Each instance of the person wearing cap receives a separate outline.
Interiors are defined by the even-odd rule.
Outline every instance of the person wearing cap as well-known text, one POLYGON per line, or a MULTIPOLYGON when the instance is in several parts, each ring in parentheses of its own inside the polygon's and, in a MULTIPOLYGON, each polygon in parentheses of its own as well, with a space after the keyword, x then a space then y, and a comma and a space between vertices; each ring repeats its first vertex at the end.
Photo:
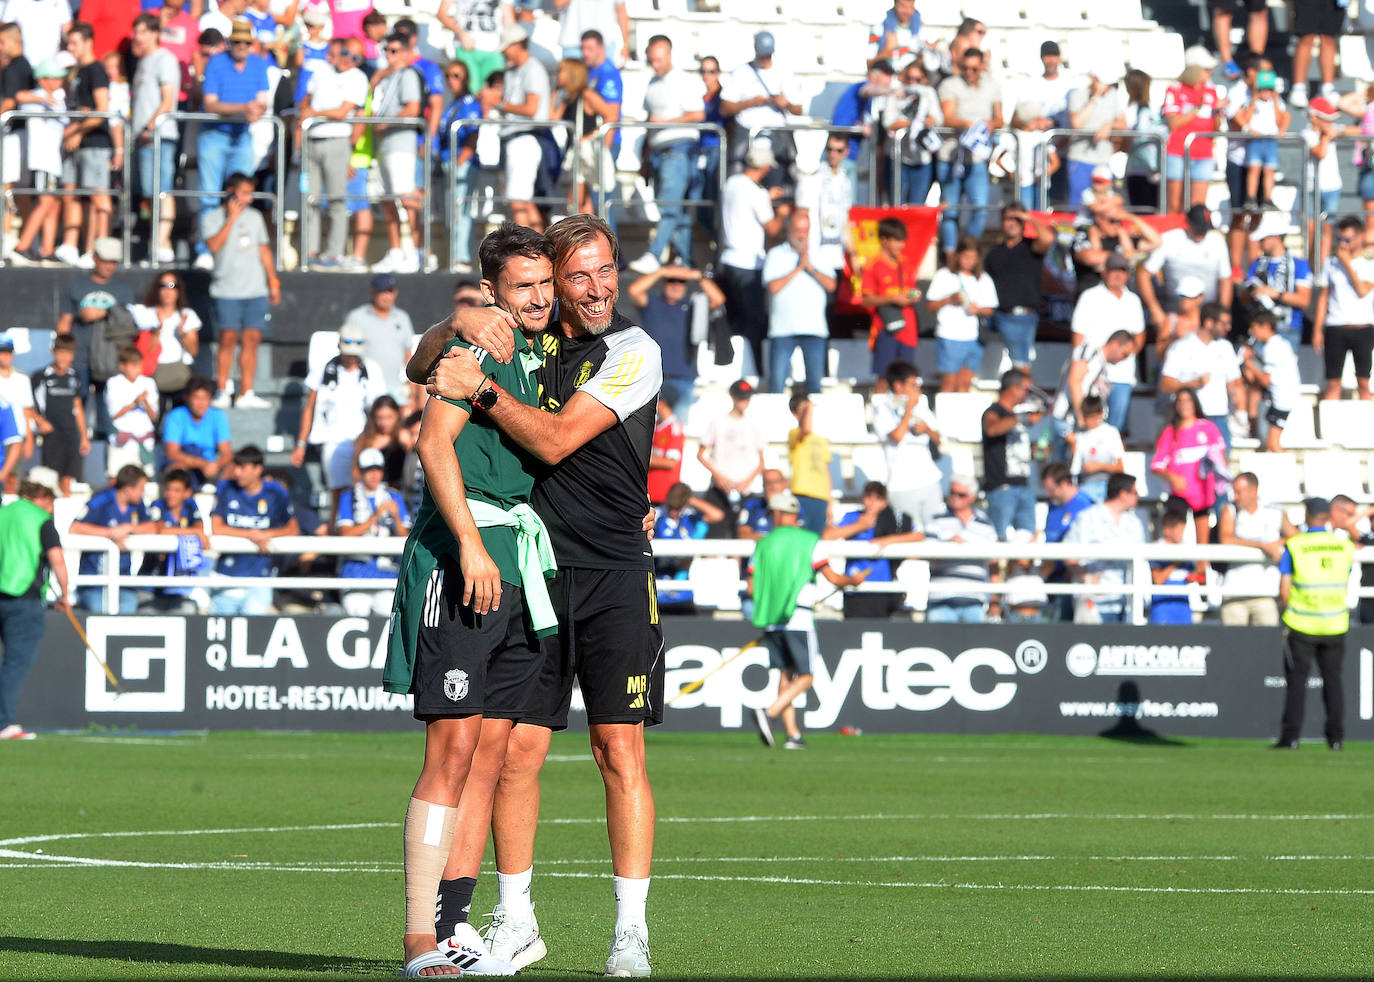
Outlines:
POLYGON ((255 184, 246 174, 234 172, 225 181, 223 206, 202 215, 200 225, 213 269, 209 291, 214 303, 217 331, 216 377, 219 388, 214 404, 227 409, 234 391, 230 377, 237 346, 241 392, 234 404, 240 409, 265 409, 271 404, 254 393, 258 348, 271 323, 271 306, 280 303, 281 291, 269 233, 262 212, 252 206, 255 184))
MULTIPOLYGON (((419 273, 424 265, 424 233, 420 221, 420 197, 417 187, 418 133, 422 138, 427 128, 398 123, 374 123, 371 128, 376 144, 375 157, 387 199, 383 206, 389 246, 386 255, 371 268, 378 273, 419 273), (404 248, 401 233, 401 210, 404 209, 414 248, 408 251, 404 248)), ((397 117, 421 121, 426 101, 426 83, 422 71, 413 65, 408 36, 394 29, 383 41, 386 68, 372 76, 372 97, 370 114, 375 117, 397 117)))
POLYGON ((347 323, 339 332, 339 354, 311 369, 305 380, 308 395, 301 414, 296 444, 291 456, 292 466, 303 467, 308 448, 314 448, 323 466, 327 486, 332 493, 336 509, 344 492, 353 485, 354 444, 366 425, 368 411, 374 400, 388 392, 382 369, 374 360, 365 357, 366 341, 361 329, 347 323))
POLYGON ((1195 45, 1185 51, 1185 67, 1177 81, 1168 87, 1160 111, 1169 130, 1165 166, 1167 211, 1176 214, 1203 202, 1213 174, 1213 143, 1210 137, 1218 127, 1221 97, 1209 81, 1210 73, 1216 66, 1216 59, 1204 48, 1195 45), (1190 199, 1184 203, 1182 196, 1184 167, 1190 171, 1190 199), (1195 133, 1194 137, 1185 154, 1185 141, 1195 133))
POLYGON ((1160 247, 1155 249, 1137 271, 1137 288, 1155 326, 1163 324, 1165 311, 1177 310, 1178 283, 1187 276, 1195 276, 1202 281, 1205 300, 1218 302, 1229 308, 1233 295, 1232 268, 1225 241, 1220 235, 1213 234, 1211 213, 1205 205, 1197 204, 1188 209, 1184 226, 1162 233, 1160 247), (1156 292, 1155 275, 1160 278, 1161 292, 1156 292))
POLYGON ((1308 108, 1308 125, 1299 133, 1308 149, 1308 162, 1318 195, 1318 214, 1328 216, 1322 224, 1321 256, 1329 254, 1331 244, 1330 239, 1333 234, 1343 188, 1339 159, 1332 145, 1333 140, 1345 134, 1345 128, 1337 125, 1341 110, 1333 103, 1321 97, 1311 99, 1308 108))
POLYGON ((505 27, 500 37, 500 47, 506 63, 502 101, 496 108, 497 113, 509 121, 499 127, 505 172, 504 196, 509 200, 511 220, 541 232, 545 224, 540 210, 534 202, 536 180, 542 157, 541 145, 531 122, 549 119, 551 95, 548 72, 529 50, 529 40, 523 28, 514 24, 505 27))
POLYGON ((745 415, 755 388, 746 380, 740 379, 728 388, 732 406, 731 411, 709 422, 699 444, 698 460, 711 474, 712 484, 706 495, 707 500, 726 511, 732 528, 742 500, 764 469, 764 451, 767 441, 761 429, 745 415))
POLYGON ((1358 396, 1362 399, 1372 399, 1370 387, 1371 362, 1374 358, 1374 296, 1374 260, 1364 255, 1365 223, 1356 216, 1347 216, 1338 221, 1334 254, 1328 257, 1323 265, 1319 282, 1324 288, 1318 297, 1311 341, 1313 349, 1322 353, 1326 383, 1322 399, 1341 399, 1342 380, 1347 353, 1353 357, 1358 396))
POLYGON ((781 187, 764 188, 763 181, 777 163, 768 140, 759 139, 749 150, 742 170, 727 179, 721 209, 722 243, 718 279, 726 301, 726 313, 731 332, 746 342, 757 372, 764 368, 763 340, 768 328, 767 294, 762 278, 767 242, 780 234, 791 207, 785 203, 773 204, 784 195, 781 187))
POLYGON ((922 18, 916 7, 915 0, 894 0, 892 7, 886 12, 882 21, 870 27, 868 37, 867 67, 871 69, 875 63, 881 60, 887 60, 899 71, 912 61, 918 59, 926 46, 921 39, 922 18))
POLYGON ((1319 69, 1321 81, 1320 96, 1328 100, 1335 100, 1337 95, 1335 86, 1337 39, 1344 31, 1348 0, 1306 0, 1294 4, 1291 33, 1298 38, 1293 57, 1293 83, 1289 99, 1295 107, 1302 108, 1308 105, 1308 78, 1314 42, 1319 42, 1319 69))
MULTIPOLYGON (((57 259, 53 254, 57 241, 61 199, 56 193, 62 172, 62 144, 68 117, 48 118, 32 115, 26 121, 26 162, 32 175, 33 188, 39 192, 36 202, 26 218, 11 255, 17 264, 36 263, 57 259)), ((40 62, 33 71, 37 86, 31 90, 18 92, 14 97, 21 111, 46 112, 63 112, 68 108, 64 86, 68 68, 54 57, 40 62)))
POLYGON ((1324 734, 1331 750, 1342 749, 1344 704, 1341 665, 1350 621, 1347 600, 1348 583, 1357 548, 1350 538, 1332 528, 1332 502, 1314 497, 1303 502, 1306 518, 1304 530, 1286 540, 1278 565, 1280 574, 1279 597, 1284 635, 1285 704, 1276 749, 1297 749, 1306 707, 1308 680, 1314 660, 1320 671, 1326 716, 1324 734))
MULTIPOLYGON (((926 623, 984 623, 991 608, 1000 608, 1000 602, 986 593, 972 589, 977 585, 1000 581, 999 561, 974 556, 962 559, 931 560, 930 565, 930 590, 926 614, 926 623)), ((985 512, 975 506, 980 487, 972 476, 957 474, 950 478, 944 509, 932 516, 924 531, 927 541, 977 546, 996 544, 999 535, 985 512)))
POLYGON ((1235 116, 1235 121, 1242 125, 1244 133, 1255 138, 1246 142, 1246 196, 1258 208, 1271 210, 1275 207, 1272 200, 1275 172, 1278 166, 1278 139, 1286 134, 1290 121, 1290 114, 1277 93, 1277 78, 1272 68, 1257 71, 1255 92, 1248 106, 1235 116))
MULTIPOLYGON (((203 111, 225 118, 219 122, 201 123, 197 143, 197 162, 201 193, 202 235, 207 241, 213 233, 203 227, 204 217, 220 204, 219 192, 225 188, 227 175, 254 173, 256 157, 249 125, 268 115, 271 88, 267 60, 254 52, 255 37, 251 23, 245 19, 236 19, 228 36, 228 50, 211 58, 206 65, 202 89, 203 111)), ((196 250, 201 257, 215 252, 199 242, 196 250)), ((212 260, 198 260, 202 269, 212 264, 212 260)), ((251 386, 251 378, 244 381, 251 386)))
POLYGON ((1166 351, 1160 371, 1159 390, 1162 394, 1173 395, 1186 389, 1195 393, 1201 414, 1219 430, 1229 455, 1232 442, 1230 417, 1233 410, 1247 411, 1247 402, 1236 347, 1228 338, 1232 324, 1232 312, 1219 304, 1210 302, 1202 305, 1197 329, 1175 340, 1166 351))
POLYGON ((1075 306, 1071 324, 1072 342, 1076 347, 1086 342, 1092 349, 1102 349, 1109 337, 1124 331, 1130 338, 1129 356, 1112 363, 1106 370, 1107 391, 1101 394, 1108 405, 1108 423, 1125 434, 1131 394, 1137 380, 1136 357, 1143 350, 1146 338, 1144 310, 1139 297, 1127 289, 1131 264, 1121 253, 1113 251, 1104 261, 1101 283, 1084 291, 1075 306))
POLYGON ((944 211, 940 229, 940 246, 945 253, 953 251, 960 234, 960 207, 967 204, 963 233, 979 239, 984 231, 990 187, 988 163, 991 152, 992 134, 1004 126, 1001 87, 986 71, 985 52, 974 46, 964 46, 954 62, 958 72, 940 83, 938 90, 945 125, 960 131, 956 137, 947 137, 937 152, 936 176, 941 186, 941 201, 944 211))
MULTIPOLYGON (((339 267, 344 257, 349 221, 347 192, 353 125, 350 120, 368 101, 368 80, 349 55, 346 40, 340 38, 329 41, 323 62, 312 71, 297 115, 298 137, 304 132, 299 127, 307 119, 318 117, 309 130, 309 185, 319 196, 320 220, 309 223, 309 235, 305 247, 312 265, 339 267), (329 221, 329 233, 324 252, 320 254, 321 224, 327 214, 329 221)), ((320 12, 320 8, 310 8, 307 13, 320 12)))
POLYGON ((799 750, 806 748, 793 703, 808 691, 814 680, 814 662, 820 658, 813 609, 820 597, 815 585, 818 574, 837 588, 859 585, 871 572, 867 568, 853 575, 837 573, 829 564, 828 546, 823 545, 819 533, 800 527, 800 504, 794 493, 784 490, 772 494, 767 502, 774 528, 755 545, 748 576, 748 591, 753 600, 752 624, 764 631, 762 643, 769 653, 769 666, 780 670, 779 693, 768 707, 755 707, 752 713, 762 741, 767 747, 774 747, 773 721, 781 717, 787 733, 784 749, 799 750))
POLYGON ((354 308, 345 315, 344 323, 360 330, 365 343, 365 356, 379 366, 388 392, 404 407, 411 411, 420 409, 422 401, 420 388, 409 383, 405 376, 405 367, 414 347, 414 328, 409 314, 397 306, 398 282, 393 273, 373 274, 370 283, 371 301, 354 308))
POLYGON ((44 599, 49 571, 59 587, 53 604, 59 609, 70 609, 66 560, 52 516, 58 489, 58 474, 48 467, 34 467, 20 483, 19 498, 0 508, 0 539, 6 546, 0 553, 0 636, 3 640, 3 659, 0 663, 0 739, 32 740, 35 735, 18 724, 16 714, 21 687, 31 668, 41 643, 45 628, 44 599))
MULTIPOLYGON (((292 57, 296 79, 293 97, 295 104, 300 106, 306 97, 310 80, 317 70, 329 65, 330 38, 326 33, 330 26, 330 17, 328 7, 324 5, 308 6, 299 17, 304 26, 303 34, 292 57)), ((347 39, 340 37, 340 41, 346 46, 347 39)), ((350 59, 348 67, 356 67, 350 59)))
MULTIPOLYGON (((150 202, 155 195, 173 190, 177 176, 178 138, 178 122, 166 115, 177 109, 182 83, 182 69, 175 55, 161 46, 161 26, 158 16, 146 12, 134 19, 131 50, 138 59, 130 84, 131 111, 130 115, 136 178, 140 201, 150 202), (154 187, 154 134, 159 134, 157 168, 158 187, 154 187)), ((171 236, 175 214, 175 198, 168 196, 161 200, 155 250, 149 256, 162 264, 174 261, 171 236)))
MULTIPOLYGON (((1039 107, 1038 115, 1050 119, 1052 127, 1069 128, 1069 97, 1079 86, 1080 80, 1062 71, 1062 53, 1059 45, 1053 39, 1042 42, 1039 51, 1039 57, 1042 64, 1042 76, 1027 80, 1021 100, 1031 102, 1039 107)), ((1054 186, 1056 182, 1052 182, 1052 196, 1058 201, 1054 186)), ((1061 187, 1059 193, 1064 193, 1061 187)))
MULTIPOLYGON (((400 493, 383 482, 385 463, 381 450, 369 447, 358 455, 358 468, 362 476, 340 500, 335 524, 338 534, 345 537, 383 538, 407 535, 410 523, 407 509, 400 493)), ((394 591, 390 589, 349 590, 345 588, 340 598, 346 614, 356 617, 387 617, 391 611, 394 591)), ((346 558, 339 573, 342 578, 393 579, 397 576, 397 559, 389 555, 373 555, 365 543, 360 543, 359 550, 370 555, 366 559, 346 558)))
MULTIPOLYGON (((83 195, 72 194, 64 198, 62 241, 53 254, 65 264, 88 268, 92 263, 90 252, 95 239, 109 234, 112 215, 112 199, 107 190, 111 184, 111 170, 121 170, 123 161, 123 130, 121 126, 109 127, 103 118, 73 119, 64 132, 64 148, 75 142, 75 149, 69 149, 63 160, 62 188, 67 191, 84 191, 90 195, 84 209, 87 220, 83 220, 83 195)), ((93 28, 89 23, 75 22, 67 33, 65 50, 77 62, 71 85, 72 109, 103 112, 109 110, 109 77, 95 54, 93 28)))
POLYGON ((1084 192, 1088 190, 1096 168, 1109 166, 1114 150, 1111 131, 1126 129, 1125 105, 1118 83, 1124 71, 1120 63, 1105 55, 1099 55, 1089 66, 1083 86, 1075 89, 1068 95, 1067 110, 1070 129, 1092 132, 1091 136, 1077 135, 1070 137, 1067 152, 1069 207, 1079 207, 1084 192))
POLYGON ((1303 315, 1312 298, 1313 281, 1312 270, 1305 257, 1293 254, 1287 247, 1285 240, 1290 231, 1289 216, 1276 212, 1265 212, 1249 240, 1259 245, 1260 253, 1250 265, 1241 289, 1241 300, 1247 307, 1256 305, 1274 313, 1280 333, 1296 353, 1300 345, 1303 327, 1303 315))
POLYGON ((778 172, 770 174, 770 183, 780 183, 785 180, 795 160, 795 143, 787 130, 769 131, 768 126, 786 125, 789 117, 803 114, 795 76, 774 63, 775 39, 769 31, 759 31, 753 38, 754 58, 733 70, 723 84, 721 109, 723 117, 735 119, 735 135, 731 138, 730 155, 732 166, 750 166, 745 159, 758 138, 771 144, 778 172))

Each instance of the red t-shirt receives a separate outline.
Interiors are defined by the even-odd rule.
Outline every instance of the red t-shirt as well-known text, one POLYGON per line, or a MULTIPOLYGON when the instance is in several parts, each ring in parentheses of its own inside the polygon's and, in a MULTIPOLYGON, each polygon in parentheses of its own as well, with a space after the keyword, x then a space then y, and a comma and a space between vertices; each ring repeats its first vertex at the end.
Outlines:
POLYGON ((656 505, 663 503, 669 489, 680 480, 685 435, 681 424, 675 415, 656 423, 652 442, 651 459, 658 460, 666 459, 673 464, 668 468, 650 468, 648 472, 648 491, 650 502, 656 505))
POLYGON ((85 0, 80 9, 80 19, 92 25, 93 32, 94 56, 98 61, 112 51, 127 49, 127 41, 131 39, 133 22, 142 12, 141 0, 85 0))
MULTIPOLYGON (((1187 123, 1172 131, 1168 138, 1166 151, 1169 156, 1184 156, 1184 143, 1189 133, 1209 134, 1215 132, 1218 118, 1219 94, 1214 87, 1207 83, 1194 87, 1187 87, 1177 83, 1168 87, 1160 112, 1162 117, 1190 112, 1197 108, 1199 113, 1187 123)), ((1190 147, 1188 155, 1193 161, 1212 158, 1213 148, 1212 139, 1195 138, 1190 147)))
POLYGON ((188 13, 182 11, 163 27, 160 33, 160 42, 162 47, 172 52, 181 66, 182 78, 180 98, 184 100, 189 96, 192 79, 192 63, 193 57, 198 48, 197 40, 200 32, 197 20, 188 13))
MULTIPOLYGON (((914 262, 901 262, 894 264, 880 252, 866 265, 861 280, 861 291, 863 295, 882 296, 897 296, 910 293, 917 285, 918 264, 914 262)), ((918 325, 915 307, 901 307, 905 325, 901 330, 895 332, 897 341, 902 344, 915 347, 918 342, 918 325)), ((878 333, 887 329, 876 308, 872 314, 871 337, 876 337, 878 333)))

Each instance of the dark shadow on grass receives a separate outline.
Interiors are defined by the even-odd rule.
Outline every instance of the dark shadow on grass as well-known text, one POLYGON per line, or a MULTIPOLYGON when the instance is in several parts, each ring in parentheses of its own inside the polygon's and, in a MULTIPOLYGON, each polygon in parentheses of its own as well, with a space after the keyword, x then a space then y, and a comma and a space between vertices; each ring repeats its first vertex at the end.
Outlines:
MULTIPOLYGON (((245 949, 203 947, 194 945, 130 940, 104 940, 64 939, 0 936, 0 954, 9 952, 139 963, 272 970, 274 979, 280 978, 276 971, 289 971, 351 975, 395 974, 400 963, 337 955, 245 949)), ((121 971, 118 978, 131 980, 138 977, 121 971)))
POLYGON ((1189 745, 1184 741, 1164 736, 1153 730, 1140 724, 1135 715, 1141 705, 1141 696, 1139 686, 1133 680, 1125 680, 1119 685, 1116 702, 1120 716, 1117 722, 1111 727, 1099 733, 1100 737, 1114 740, 1158 747, 1184 747, 1189 745))

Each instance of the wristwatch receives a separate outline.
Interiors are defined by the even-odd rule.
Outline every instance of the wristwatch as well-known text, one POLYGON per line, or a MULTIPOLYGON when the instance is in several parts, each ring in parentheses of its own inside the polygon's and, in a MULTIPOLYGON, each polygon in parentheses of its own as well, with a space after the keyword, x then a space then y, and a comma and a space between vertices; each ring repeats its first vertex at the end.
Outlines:
POLYGON ((499 396, 499 391, 493 383, 483 388, 480 392, 476 394, 472 400, 472 405, 485 411, 489 411, 494 407, 498 400, 499 396))

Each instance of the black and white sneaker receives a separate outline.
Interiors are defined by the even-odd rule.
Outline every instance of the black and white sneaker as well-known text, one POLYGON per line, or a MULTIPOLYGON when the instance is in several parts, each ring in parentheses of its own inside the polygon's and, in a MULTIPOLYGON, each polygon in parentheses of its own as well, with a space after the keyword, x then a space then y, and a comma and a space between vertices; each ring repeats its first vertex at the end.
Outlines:
POLYGON ((804 750, 807 746, 803 737, 799 735, 797 736, 788 736, 784 744, 784 750, 804 750))
POLYGON ((771 726, 771 722, 765 711, 759 707, 753 710, 755 723, 762 741, 767 747, 773 747, 776 745, 774 736, 771 726))

